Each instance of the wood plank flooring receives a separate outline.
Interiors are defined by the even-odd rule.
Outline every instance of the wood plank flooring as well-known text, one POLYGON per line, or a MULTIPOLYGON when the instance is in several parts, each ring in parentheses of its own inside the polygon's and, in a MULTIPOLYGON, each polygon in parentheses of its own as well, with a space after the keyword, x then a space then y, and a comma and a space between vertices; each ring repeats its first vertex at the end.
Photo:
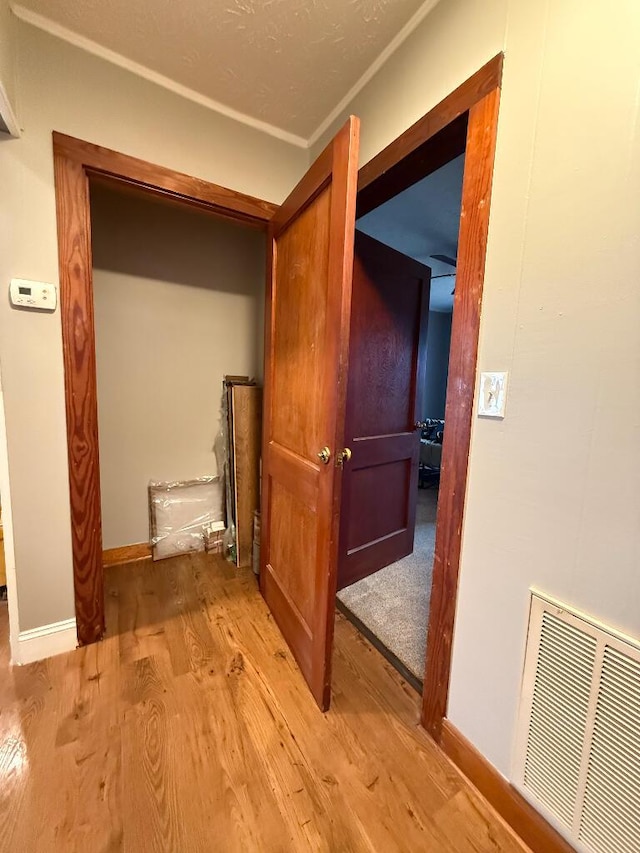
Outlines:
POLYGON ((137 563, 111 568, 106 577, 108 637, 102 642, 34 665, 9 668, 6 615, 0 615, 0 851, 86 853, 166 851, 170 853, 257 851, 370 851, 428 851, 432 853, 518 853, 524 849, 495 814, 418 727, 419 697, 343 617, 338 617, 334 663, 334 697, 331 711, 323 716, 316 707, 248 571, 237 570, 217 557, 197 554, 153 564, 137 563))

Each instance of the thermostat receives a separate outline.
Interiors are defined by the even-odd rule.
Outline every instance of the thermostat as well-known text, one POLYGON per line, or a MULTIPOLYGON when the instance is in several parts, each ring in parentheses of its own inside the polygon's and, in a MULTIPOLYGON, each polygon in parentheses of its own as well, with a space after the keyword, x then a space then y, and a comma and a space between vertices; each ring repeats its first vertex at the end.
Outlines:
POLYGON ((55 311, 57 304, 57 288, 55 284, 18 279, 12 279, 10 286, 10 300, 12 305, 17 308, 26 308, 49 311, 55 311))

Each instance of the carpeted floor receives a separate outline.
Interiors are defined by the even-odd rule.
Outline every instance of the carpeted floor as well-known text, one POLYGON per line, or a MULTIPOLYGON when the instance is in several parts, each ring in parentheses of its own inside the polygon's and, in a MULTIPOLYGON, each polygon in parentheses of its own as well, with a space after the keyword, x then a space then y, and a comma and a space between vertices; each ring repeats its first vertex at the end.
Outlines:
POLYGON ((422 681, 424 673, 427 623, 431 588, 435 537, 435 530, 438 490, 434 488, 418 491, 415 540, 413 553, 399 561, 340 591, 337 597, 380 641, 404 663, 407 668, 422 681))

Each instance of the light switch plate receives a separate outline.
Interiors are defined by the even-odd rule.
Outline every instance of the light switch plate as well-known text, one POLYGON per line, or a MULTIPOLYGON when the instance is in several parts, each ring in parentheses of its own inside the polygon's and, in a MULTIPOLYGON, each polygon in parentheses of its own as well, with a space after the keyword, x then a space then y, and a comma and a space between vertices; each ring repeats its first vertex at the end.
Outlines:
POLYGON ((497 418, 504 418, 505 410, 508 372, 482 372, 480 375, 480 387, 479 394, 478 415, 482 417, 497 418))
POLYGON ((56 284, 19 279, 12 279, 10 285, 10 302, 16 308, 25 308, 51 312, 55 311, 57 304, 57 288, 56 284))

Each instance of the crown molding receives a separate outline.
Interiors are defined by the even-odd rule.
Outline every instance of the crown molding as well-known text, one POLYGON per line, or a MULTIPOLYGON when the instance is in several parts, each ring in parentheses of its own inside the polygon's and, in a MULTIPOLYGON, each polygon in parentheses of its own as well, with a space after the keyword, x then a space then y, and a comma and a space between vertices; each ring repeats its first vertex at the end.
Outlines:
POLYGON ((315 130, 308 139, 236 110, 120 54, 59 24, 47 17, 15 3, 11 5, 12 11, 20 20, 87 52, 139 76, 195 103, 259 131, 300 148, 309 149, 315 144, 392 55, 427 16, 440 0, 426 0, 422 5, 315 130))
POLYGON ((21 131, 17 117, 2 81, 0 81, 0 115, 6 126, 10 135, 16 138, 20 137, 21 131))
POLYGON ((351 102, 360 92, 392 55, 427 16, 440 0, 426 0, 422 5, 379 55, 338 104, 321 123, 310 137, 307 143, 308 147, 312 147, 328 129, 335 120, 339 118, 351 102))
POLYGON ((12 4, 11 9, 20 20, 87 52, 118 66, 189 100, 254 129, 301 148, 308 148, 308 141, 301 137, 229 107, 222 103, 208 97, 116 52, 104 47, 98 43, 74 32, 41 14, 34 12, 18 4, 12 4))

